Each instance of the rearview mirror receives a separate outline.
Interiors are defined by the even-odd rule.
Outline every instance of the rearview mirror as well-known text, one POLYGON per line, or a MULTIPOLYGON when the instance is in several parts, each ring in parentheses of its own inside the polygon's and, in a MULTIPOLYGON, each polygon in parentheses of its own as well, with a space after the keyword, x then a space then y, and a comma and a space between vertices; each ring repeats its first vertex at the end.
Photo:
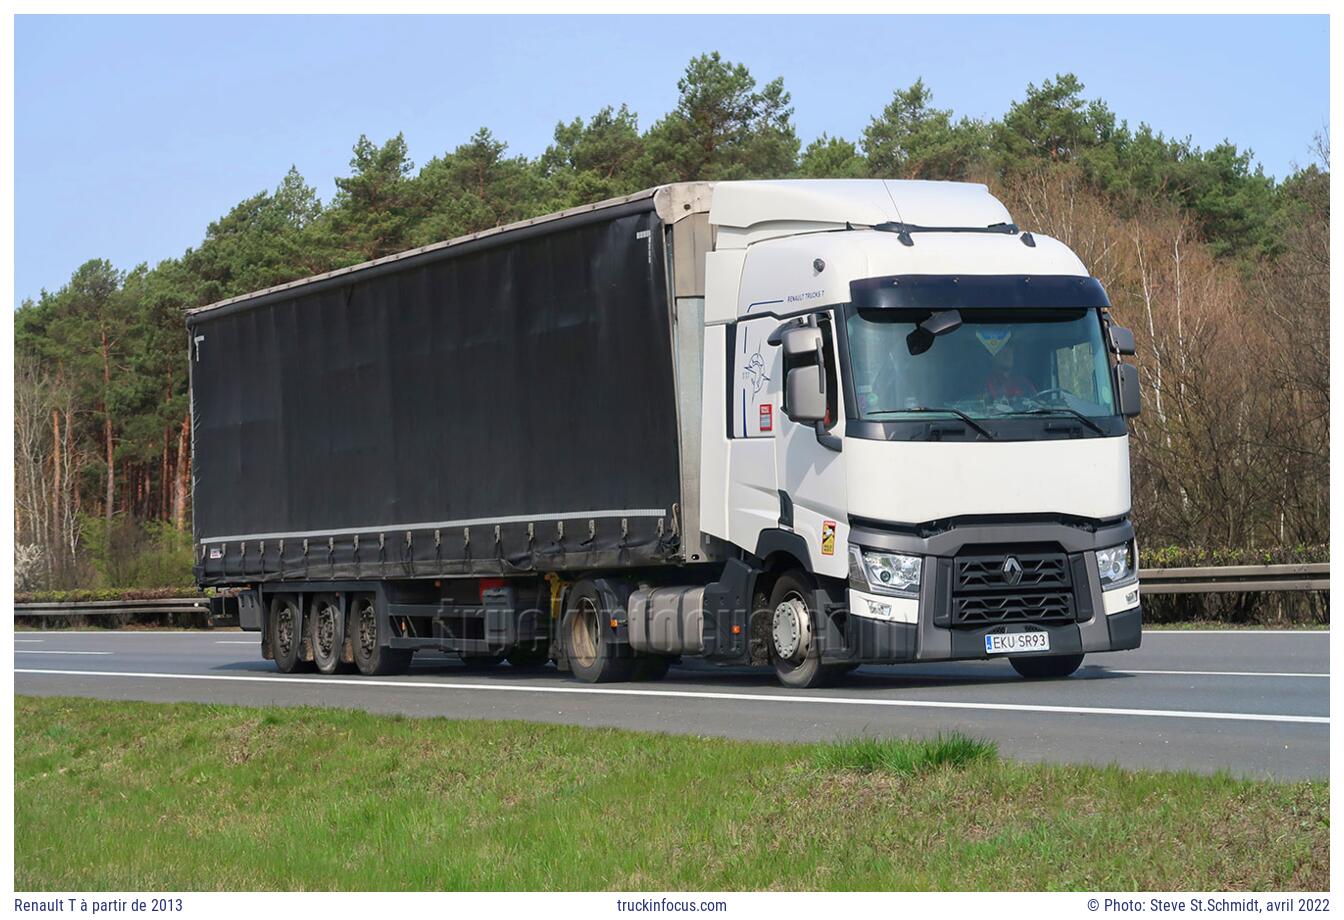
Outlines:
POLYGON ((822 345, 822 337, 820 329, 814 326, 798 326, 784 330, 781 339, 786 359, 820 352, 822 345))
POLYGON ((1132 356, 1136 354, 1135 338, 1131 329, 1112 325, 1108 328, 1113 351, 1117 354, 1124 356, 1132 356))
POLYGON ((962 324, 962 318, 958 309, 937 311, 922 322, 907 337, 907 345, 911 355, 919 355, 930 349, 936 337, 957 330, 962 324))
POLYGON ((824 420, 826 412, 826 393, 823 369, 817 365, 806 365, 790 368, 786 378, 784 412, 792 421, 800 423, 811 423, 824 420))
POLYGON ((1136 366, 1124 363, 1118 363, 1115 369, 1118 407, 1121 415, 1128 418, 1137 417, 1140 413, 1140 391, 1138 371, 1136 366))

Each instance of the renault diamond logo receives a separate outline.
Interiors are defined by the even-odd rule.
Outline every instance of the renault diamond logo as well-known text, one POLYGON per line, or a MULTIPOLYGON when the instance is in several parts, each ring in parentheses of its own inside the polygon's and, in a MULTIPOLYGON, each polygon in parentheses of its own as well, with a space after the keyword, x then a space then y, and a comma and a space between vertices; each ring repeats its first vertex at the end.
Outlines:
POLYGON ((1011 586, 1015 586, 1020 582, 1023 572, 1020 562, 1013 556, 1008 556, 1005 560, 1001 569, 1005 582, 1011 586))

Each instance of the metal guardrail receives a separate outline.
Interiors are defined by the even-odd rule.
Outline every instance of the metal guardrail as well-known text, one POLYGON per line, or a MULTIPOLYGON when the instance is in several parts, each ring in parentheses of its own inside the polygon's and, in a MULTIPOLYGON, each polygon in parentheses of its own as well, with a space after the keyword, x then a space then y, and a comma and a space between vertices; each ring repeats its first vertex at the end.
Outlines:
POLYGON ((63 602, 17 603, 14 607, 15 617, 62 617, 74 615, 89 616, 102 616, 148 614, 185 614, 209 612, 210 607, 209 598, 198 596, 193 597, 162 599, 145 599, 63 602))
MULTIPOLYGON (((1198 594, 1223 593, 1329 591, 1329 563, 1141 569, 1140 574, 1141 590, 1147 594, 1198 594)), ((189 614, 209 611, 209 598, 200 596, 182 598, 28 603, 15 604, 14 610, 17 617, 101 616, 147 614, 189 614)))
POLYGON ((1139 574, 1141 589, 1146 594, 1190 594, 1298 591, 1329 591, 1329 563, 1254 565, 1207 567, 1191 567, 1156 569, 1141 569, 1139 574))

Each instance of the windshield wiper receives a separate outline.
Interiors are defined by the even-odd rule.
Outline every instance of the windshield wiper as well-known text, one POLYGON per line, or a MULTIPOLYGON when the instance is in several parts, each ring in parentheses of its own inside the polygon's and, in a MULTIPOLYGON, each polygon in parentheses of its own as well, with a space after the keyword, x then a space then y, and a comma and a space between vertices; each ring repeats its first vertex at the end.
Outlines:
POLYGON ((1064 406, 1051 407, 1034 409, 1015 414, 1034 415, 1057 415, 1062 412, 1073 416, 1096 433, 1105 436, 1105 430, 1090 418, 1082 413, 1070 407, 1064 406))
POLYGON ((877 410, 867 413, 868 415, 904 412, 911 413, 944 413, 954 415, 988 439, 996 439, 996 435, 978 423, 967 414, 957 409, 948 407, 913 407, 915 408, 892 409, 877 410))

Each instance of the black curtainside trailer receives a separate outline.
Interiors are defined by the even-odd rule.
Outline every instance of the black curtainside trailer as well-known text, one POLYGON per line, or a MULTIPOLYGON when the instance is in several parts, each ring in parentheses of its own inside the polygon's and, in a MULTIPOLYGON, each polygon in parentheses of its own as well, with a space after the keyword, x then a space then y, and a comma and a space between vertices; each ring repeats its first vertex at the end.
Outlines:
POLYGON ((679 453, 666 240, 652 197, 411 253, 203 308, 189 314, 193 441, 193 495, 198 579, 203 585, 413 579, 656 565, 676 560, 679 453))

